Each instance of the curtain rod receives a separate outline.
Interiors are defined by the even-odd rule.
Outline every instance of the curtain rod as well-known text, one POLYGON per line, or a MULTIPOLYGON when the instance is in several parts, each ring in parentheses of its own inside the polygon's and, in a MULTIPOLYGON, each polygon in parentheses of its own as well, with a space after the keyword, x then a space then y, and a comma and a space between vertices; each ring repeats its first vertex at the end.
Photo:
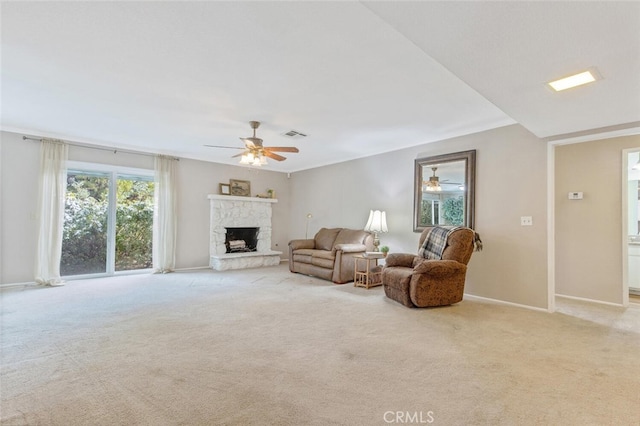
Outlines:
MULTIPOLYGON (((112 151, 115 155, 119 151, 125 153, 140 155, 151 156, 156 156, 157 154, 150 153, 146 152, 136 151, 123 149, 109 148, 87 144, 72 142, 65 141, 68 145, 99 150, 108 151, 112 151)), ((42 142, 44 138, 36 138, 28 137, 23 135, 23 140, 28 140, 42 142)), ((176 157, 169 157, 173 159, 173 160, 180 161, 180 158, 176 157)))

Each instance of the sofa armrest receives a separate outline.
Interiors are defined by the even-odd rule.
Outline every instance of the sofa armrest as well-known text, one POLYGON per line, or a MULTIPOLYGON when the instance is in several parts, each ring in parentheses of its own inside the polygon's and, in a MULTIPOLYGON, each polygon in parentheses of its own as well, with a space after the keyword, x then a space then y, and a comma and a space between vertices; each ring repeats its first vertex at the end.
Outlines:
POLYGON ((341 251, 347 253, 352 253, 365 252, 367 247, 363 244, 338 244, 334 246, 334 252, 337 251, 341 251))
POLYGON ((289 246, 291 250, 306 249, 314 249, 315 247, 315 240, 313 239, 300 239, 296 240, 292 240, 289 242, 289 246))
POLYGON ((427 274, 431 277, 444 277, 459 274, 465 274, 466 272, 467 266, 456 261, 450 260, 426 260, 425 260, 417 264, 414 268, 414 273, 421 274, 427 274))
POLYGON ((416 256, 411 254, 399 253, 390 253, 385 259, 385 267, 395 267, 393 266, 409 267, 409 268, 413 267, 413 261, 416 256))
POLYGON ((332 276, 332 282, 339 284, 349 282, 354 280, 355 262, 355 256, 364 253, 367 247, 363 244, 350 244, 344 243, 342 244, 336 244, 333 249, 333 252, 335 256, 334 266, 332 276))

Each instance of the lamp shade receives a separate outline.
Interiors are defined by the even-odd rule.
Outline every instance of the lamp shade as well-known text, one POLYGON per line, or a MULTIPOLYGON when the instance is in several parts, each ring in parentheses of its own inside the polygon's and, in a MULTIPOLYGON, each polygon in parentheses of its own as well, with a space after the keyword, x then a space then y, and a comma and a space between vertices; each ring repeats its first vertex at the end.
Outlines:
POLYGON ((384 233, 388 231, 386 220, 386 212, 377 210, 376 211, 370 210, 369 218, 366 225, 364 229, 366 231, 380 233, 384 233))

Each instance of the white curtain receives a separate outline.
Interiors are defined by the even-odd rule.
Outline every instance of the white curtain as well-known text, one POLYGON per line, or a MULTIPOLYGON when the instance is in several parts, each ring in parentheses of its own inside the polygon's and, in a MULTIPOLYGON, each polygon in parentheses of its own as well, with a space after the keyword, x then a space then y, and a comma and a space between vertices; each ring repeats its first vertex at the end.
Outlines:
POLYGON ((66 162, 68 154, 68 145, 60 141, 54 140, 43 140, 41 143, 39 201, 38 206, 39 226, 35 277, 35 281, 40 284, 55 286, 64 284, 60 276, 60 264, 61 258, 67 173, 66 172, 66 162))
POLYGON ((175 184, 175 169, 177 161, 173 158, 164 156, 156 156, 155 161, 155 201, 153 231, 153 268, 155 273, 163 273, 172 272, 175 268, 175 256, 177 228, 177 206, 175 184))

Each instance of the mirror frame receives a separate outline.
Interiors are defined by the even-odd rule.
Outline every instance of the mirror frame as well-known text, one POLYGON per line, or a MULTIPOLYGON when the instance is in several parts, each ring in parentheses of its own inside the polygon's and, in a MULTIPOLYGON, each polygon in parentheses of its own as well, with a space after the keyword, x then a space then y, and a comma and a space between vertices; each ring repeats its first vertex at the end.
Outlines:
POLYGON ((461 161, 465 161, 465 175, 464 179, 465 191, 465 215, 463 225, 475 230, 475 220, 474 216, 475 208, 475 174, 476 150, 470 150, 459 152, 435 156, 425 157, 415 159, 414 168, 414 232, 422 232, 426 227, 420 226, 422 190, 422 185, 424 180, 423 171, 423 167, 451 162, 461 161))

